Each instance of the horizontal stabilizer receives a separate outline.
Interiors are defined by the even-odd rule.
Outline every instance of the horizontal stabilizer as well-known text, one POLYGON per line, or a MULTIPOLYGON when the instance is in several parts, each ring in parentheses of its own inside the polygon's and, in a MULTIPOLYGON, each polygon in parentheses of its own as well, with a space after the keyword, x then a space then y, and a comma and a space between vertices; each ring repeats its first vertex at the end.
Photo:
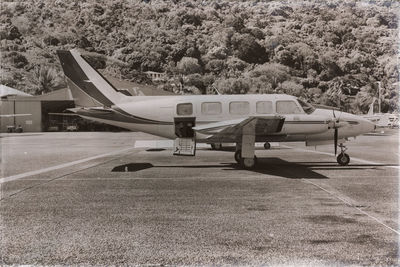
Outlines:
POLYGON ((5 115, 1 114, 0 117, 6 117, 4 118, 15 117, 21 117, 26 116, 30 116, 33 114, 3 114, 5 115))

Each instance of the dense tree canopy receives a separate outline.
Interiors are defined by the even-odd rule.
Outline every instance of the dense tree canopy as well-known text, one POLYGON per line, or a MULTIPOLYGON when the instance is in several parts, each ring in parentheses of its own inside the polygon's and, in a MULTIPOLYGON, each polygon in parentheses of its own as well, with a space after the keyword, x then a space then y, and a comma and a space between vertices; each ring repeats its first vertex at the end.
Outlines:
POLYGON ((150 0, 48 1, 20 0, 15 1, 3 1, 0 15, 1 59, 1 83, 26 91, 39 93, 53 90, 63 84, 61 69, 56 56, 56 50, 77 48, 101 71, 126 79, 149 83, 143 72, 148 71, 166 72, 169 78, 161 87, 186 93, 205 93, 215 92, 214 87, 225 93, 288 93, 316 102, 337 106, 355 112, 366 112, 373 98, 377 96, 377 81, 381 82, 383 112, 397 110, 399 79, 397 46, 398 40, 399 3, 395 1, 347 1, 335 0, 329 1, 305 0, 293 2, 283 1, 184 1, 150 0))

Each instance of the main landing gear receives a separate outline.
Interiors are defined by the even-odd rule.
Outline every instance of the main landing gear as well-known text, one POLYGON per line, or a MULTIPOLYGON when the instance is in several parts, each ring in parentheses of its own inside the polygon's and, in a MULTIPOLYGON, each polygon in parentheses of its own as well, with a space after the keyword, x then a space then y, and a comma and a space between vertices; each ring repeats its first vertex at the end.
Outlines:
POLYGON ((254 168, 257 162, 257 159, 255 155, 255 131, 256 121, 252 121, 245 125, 242 129, 242 133, 241 138, 237 141, 236 145, 235 160, 245 169, 250 169, 254 168))
POLYGON ((267 143, 264 143, 264 148, 267 150, 271 148, 271 144, 269 142, 265 142, 267 143))
POLYGON ((220 143, 211 143, 211 146, 212 150, 222 150, 222 144, 220 143))
POLYGON ((341 152, 337 157, 337 161, 339 165, 345 166, 349 164, 350 160, 350 159, 349 155, 344 152, 348 149, 341 143, 340 142, 339 146, 341 150, 341 152))
POLYGON ((237 150, 235 153, 234 157, 237 163, 241 165, 242 167, 246 169, 250 169, 254 168, 257 163, 257 156, 256 158, 255 154, 253 158, 242 158, 241 154, 242 152, 241 150, 237 150))

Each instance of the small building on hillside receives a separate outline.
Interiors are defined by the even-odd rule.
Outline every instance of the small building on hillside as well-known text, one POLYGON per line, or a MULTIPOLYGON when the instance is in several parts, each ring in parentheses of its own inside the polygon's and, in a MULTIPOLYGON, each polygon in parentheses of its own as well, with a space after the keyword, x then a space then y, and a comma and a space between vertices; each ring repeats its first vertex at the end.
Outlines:
POLYGON ((149 78, 153 81, 163 81, 167 79, 166 73, 164 71, 163 73, 151 71, 147 71, 145 72, 144 72, 147 76, 149 78))

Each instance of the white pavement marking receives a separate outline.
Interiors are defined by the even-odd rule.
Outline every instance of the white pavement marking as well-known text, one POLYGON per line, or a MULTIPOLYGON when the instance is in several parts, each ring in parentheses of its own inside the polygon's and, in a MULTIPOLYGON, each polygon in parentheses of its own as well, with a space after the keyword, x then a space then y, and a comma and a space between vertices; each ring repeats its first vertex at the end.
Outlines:
POLYGON ((94 156, 62 164, 50 167, 37 170, 24 173, 6 177, 0 179, 0 184, 11 181, 43 173, 55 170, 60 169, 89 161, 100 158, 108 156, 110 156, 118 154, 134 149, 133 147, 128 147, 130 148, 127 148, 111 152, 94 156))
MULTIPOLYGON (((333 153, 318 151, 311 150, 294 147, 283 145, 280 146, 282 147, 294 149, 300 151, 308 152, 313 153, 321 154, 325 155, 334 156, 334 154, 333 153)), ((374 165, 383 165, 384 163, 375 162, 362 159, 353 157, 351 157, 351 160, 360 162, 361 163, 369 164, 374 165)), ((391 168, 400 169, 400 166, 381 166, 391 168)))
POLYGON ((400 232, 394 229, 386 224, 381 220, 375 217, 364 211, 358 207, 354 205, 337 194, 334 193, 330 191, 315 183, 314 183, 307 179, 303 179, 303 181, 311 184, 317 187, 331 195, 338 199, 350 207, 352 207, 356 209, 367 216, 371 218, 380 224, 399 235, 400 235, 400 232))
POLYGON ((139 140, 135 141, 135 148, 166 148, 173 147, 173 140, 139 140))
MULTIPOLYGON (((137 140, 135 143, 135 148, 173 148, 174 146, 174 140, 137 140)), ((204 143, 195 144, 197 148, 209 147, 209 145, 204 143)))

